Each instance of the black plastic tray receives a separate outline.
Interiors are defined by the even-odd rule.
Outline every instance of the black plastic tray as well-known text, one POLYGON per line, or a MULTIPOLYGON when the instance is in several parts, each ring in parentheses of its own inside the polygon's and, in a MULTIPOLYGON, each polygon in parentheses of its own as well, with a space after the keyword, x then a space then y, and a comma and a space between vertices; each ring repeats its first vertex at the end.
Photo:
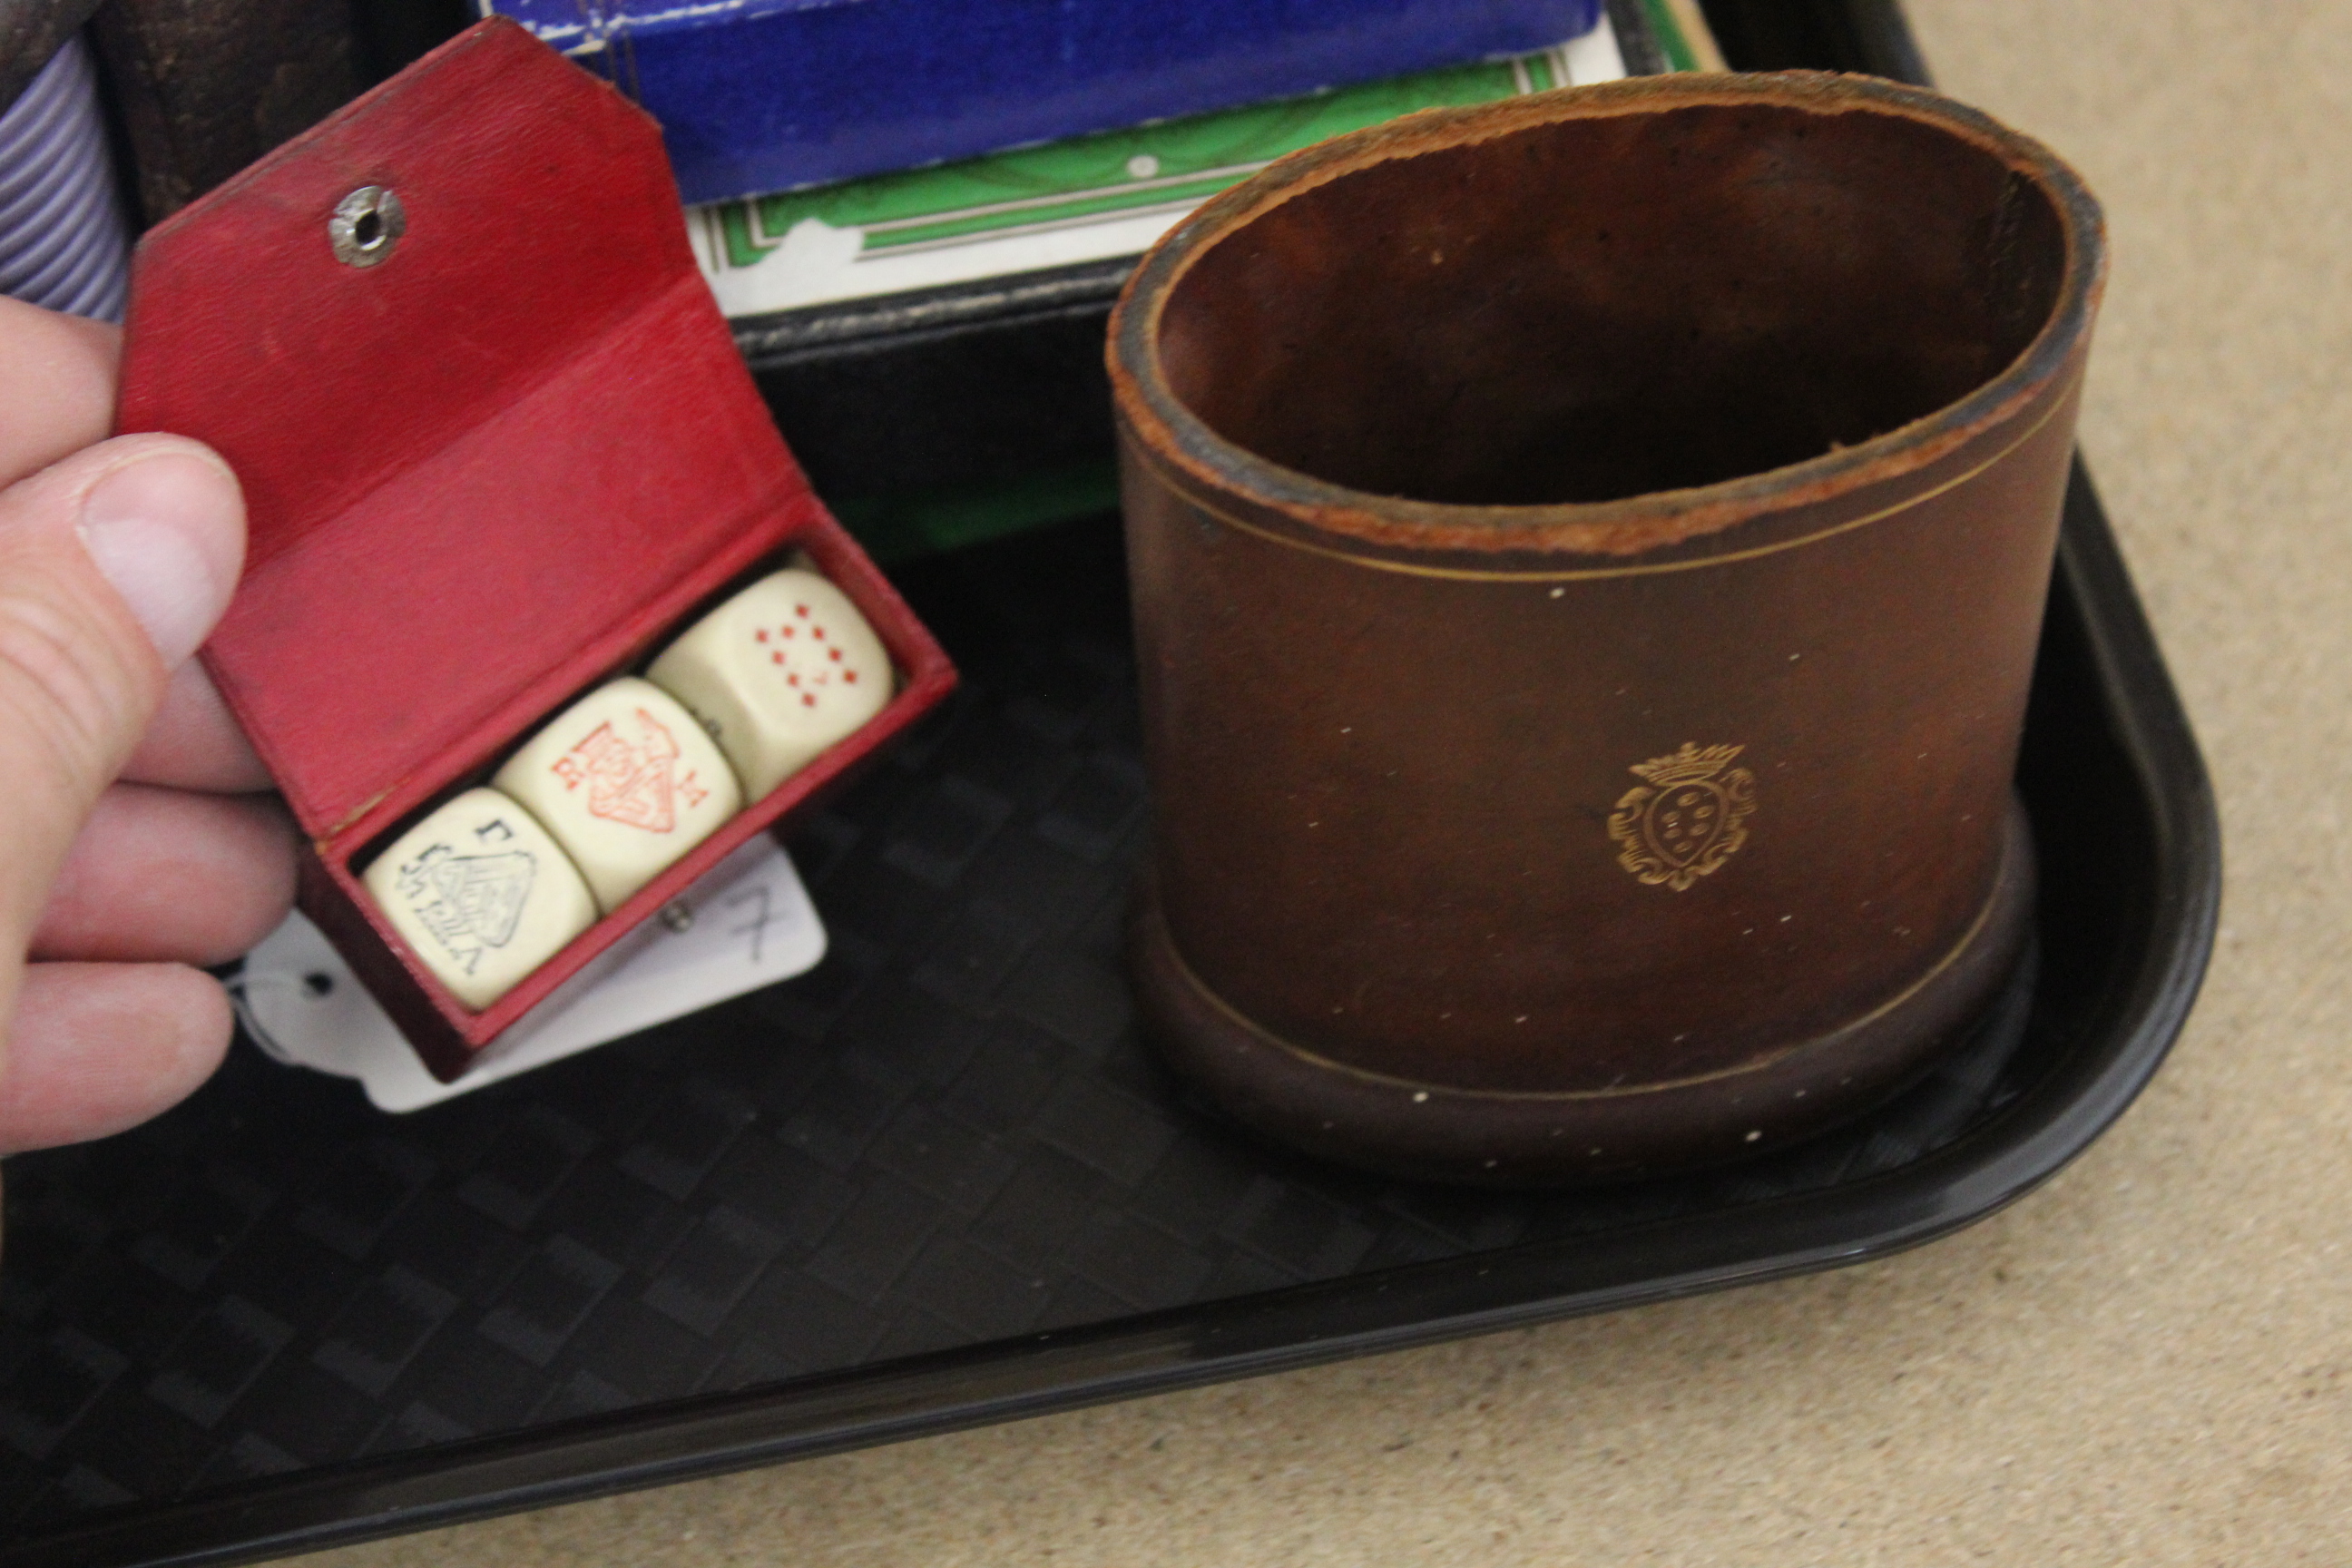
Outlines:
POLYGON ((804 978, 411 1119, 377 1116, 349 1084, 275 1068, 243 1046, 217 1080, 169 1117, 108 1142, 10 1160, 0 1325, 0 1562, 83 1565, 237 1560, 1799 1273, 1897 1251, 1984 1217, 2060 1169, 2131 1102, 2180 1028, 2209 952, 2219 893, 2218 826, 2200 758, 2087 479, 2075 476, 2020 774, 2044 866, 2039 962, 1946 1067, 1896 1103, 1840 1134, 1717 1174, 1580 1194, 1500 1196, 1413 1187, 1325 1169, 1242 1141, 1192 1108, 1136 1043, 1118 953, 1118 911, 1143 826, 1117 523, 1102 516, 914 564, 898 575, 968 676, 963 694, 794 842, 835 941, 827 963, 804 978))

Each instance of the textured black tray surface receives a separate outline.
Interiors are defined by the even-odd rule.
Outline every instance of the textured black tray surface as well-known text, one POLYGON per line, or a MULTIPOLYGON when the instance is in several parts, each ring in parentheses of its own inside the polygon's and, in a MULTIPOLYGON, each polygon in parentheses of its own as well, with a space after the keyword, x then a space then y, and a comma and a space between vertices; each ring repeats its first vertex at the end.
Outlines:
POLYGON ((0 1522, 36 1531, 71 1512, 621 1408, 1681 1215, 1719 1211, 1906 1164, 2017 1093, 2024 993, 1927 1083, 1853 1130, 1720 1175, 1543 1197, 1463 1194, 1356 1177, 1242 1142, 1190 1108, 1137 1041, 1117 950, 1126 882, 1142 840, 1142 800, 1114 521, 1103 519, 979 551, 915 574, 908 585, 967 677, 954 706, 797 837, 793 846, 832 932, 829 957, 810 975, 558 1067, 405 1119, 374 1113, 351 1084, 268 1064, 249 1046, 194 1100, 152 1126, 101 1143, 10 1162, 0 1323, 0 1522))
MULTIPOLYGON (((1142 800, 1116 522, 1105 517, 935 560, 903 579, 967 676, 955 703, 809 826, 793 846, 833 933, 830 956, 811 974, 604 1050, 405 1119, 376 1114, 350 1084, 271 1065, 241 1044, 228 1069, 181 1110, 119 1139, 10 1161, 0 1301, 0 1521, 18 1541, 70 1532, 83 1517, 331 1473, 343 1462, 413 1451, 698 1394, 796 1387, 795 1380, 1074 1325, 1120 1322, 1310 1283, 1443 1277, 1448 1263, 1538 1255, 1561 1237, 1638 1235, 1662 1222, 1713 1217, 1735 1232, 1743 1211, 1809 1193, 1862 1189, 1982 1130, 2082 1047, 2078 1023, 2129 942, 2136 873, 2103 874, 2046 833, 2104 787, 2064 710, 2097 711, 2080 654, 2051 653, 2026 781, 2074 936, 2054 931, 2044 984, 2019 984, 1966 1047, 1901 1100, 1846 1131, 1716 1174, 1569 1194, 1477 1195, 1354 1176, 1243 1142, 1192 1108, 1137 1043, 1116 945, 1127 877, 1143 839, 1142 800)), ((1607 1304, 1566 1289, 1548 1310, 1607 1304)))

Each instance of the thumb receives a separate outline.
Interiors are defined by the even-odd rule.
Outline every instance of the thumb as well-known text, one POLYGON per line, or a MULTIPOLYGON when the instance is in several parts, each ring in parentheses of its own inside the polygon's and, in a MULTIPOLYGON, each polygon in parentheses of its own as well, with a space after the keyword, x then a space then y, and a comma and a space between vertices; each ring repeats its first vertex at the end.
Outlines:
POLYGON ((242 567, 245 532, 242 494, 227 466, 206 447, 177 437, 125 437, 89 447, 0 492, 0 952, 22 953, 64 856, 101 792, 127 761, 154 710, 171 670, 193 654, 225 609, 242 567))

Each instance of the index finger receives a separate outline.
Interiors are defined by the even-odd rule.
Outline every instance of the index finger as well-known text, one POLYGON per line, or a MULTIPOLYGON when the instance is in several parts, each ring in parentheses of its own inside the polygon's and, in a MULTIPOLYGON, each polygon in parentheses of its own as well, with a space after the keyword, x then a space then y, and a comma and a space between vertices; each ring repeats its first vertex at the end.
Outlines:
POLYGON ((116 404, 120 331, 112 326, 0 297, 0 487, 5 487, 110 435, 116 404))

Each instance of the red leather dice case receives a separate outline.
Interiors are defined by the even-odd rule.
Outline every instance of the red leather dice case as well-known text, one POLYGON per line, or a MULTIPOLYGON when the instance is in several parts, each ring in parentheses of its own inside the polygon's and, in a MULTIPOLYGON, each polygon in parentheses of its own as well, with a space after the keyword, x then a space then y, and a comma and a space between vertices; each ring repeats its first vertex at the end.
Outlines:
POLYGON ((445 1079, 614 940, 744 841, 810 798, 946 694, 955 678, 939 647, 814 496, 767 415, 695 266, 656 125, 619 94, 507 22, 483 23, 150 232, 135 257, 119 428, 190 434, 219 448, 244 481, 252 531, 245 580, 204 657, 310 840, 300 902, 445 1079), (404 949, 355 879, 371 849, 425 808, 475 782, 572 698, 640 663, 727 589, 800 549, 856 604, 891 652, 900 688, 884 713, 724 827, 487 1010, 468 1012, 404 949), (362 268, 337 258, 328 221, 346 195, 371 184, 396 193, 406 226, 381 262, 362 268))

